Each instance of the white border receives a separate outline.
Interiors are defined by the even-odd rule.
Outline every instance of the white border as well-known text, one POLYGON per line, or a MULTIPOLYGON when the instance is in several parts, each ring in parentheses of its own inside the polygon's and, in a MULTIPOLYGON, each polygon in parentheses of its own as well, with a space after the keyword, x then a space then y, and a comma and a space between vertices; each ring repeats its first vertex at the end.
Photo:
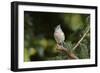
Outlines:
POLYGON ((78 65, 91 64, 95 64, 95 30, 94 32, 95 28, 95 10, 93 9, 89 9, 73 8, 66 8, 68 7, 64 8, 60 7, 56 7, 40 6, 33 6, 35 5, 31 6, 23 5, 19 5, 18 8, 18 46, 19 44, 18 49, 18 68, 30 68, 43 67, 58 66, 67 66, 78 65), (91 30, 91 37, 90 42, 91 40, 90 46, 91 50, 90 51, 90 59, 73 60, 65 60, 49 61, 45 61, 29 62, 24 62, 24 11, 35 11, 50 12, 57 12, 61 13, 59 12, 63 13, 61 12, 65 13, 63 12, 68 13, 77 13, 90 14, 91 16, 90 22, 91 30))

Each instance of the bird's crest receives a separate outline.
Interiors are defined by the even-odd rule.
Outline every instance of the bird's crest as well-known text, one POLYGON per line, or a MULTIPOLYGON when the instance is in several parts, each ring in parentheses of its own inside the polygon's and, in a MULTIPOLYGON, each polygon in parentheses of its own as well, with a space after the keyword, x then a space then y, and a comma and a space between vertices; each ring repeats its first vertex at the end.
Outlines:
POLYGON ((57 24, 57 28, 56 26, 55 30, 61 29, 60 23, 58 26, 57 24))

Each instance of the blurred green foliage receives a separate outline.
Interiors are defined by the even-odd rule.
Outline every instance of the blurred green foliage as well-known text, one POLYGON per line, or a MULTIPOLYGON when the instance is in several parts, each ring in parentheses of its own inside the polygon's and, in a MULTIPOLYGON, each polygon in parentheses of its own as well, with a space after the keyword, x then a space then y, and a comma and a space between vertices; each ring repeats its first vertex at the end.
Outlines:
MULTIPOLYGON (((36 61, 53 60, 61 60, 68 59, 67 55, 65 53, 61 52, 59 52, 56 48, 56 42, 53 35, 54 34, 54 30, 56 26, 60 24, 62 29, 65 34, 65 39, 66 37, 65 44, 66 42, 65 46, 71 50, 72 50, 72 49, 75 45, 78 42, 85 32, 88 26, 89 28, 90 26, 90 16, 89 14, 85 14, 69 13, 58 13, 42 12, 31 12, 25 11, 24 14, 24 60, 25 62, 30 61, 36 61)), ((88 32, 88 33, 81 43, 80 44, 76 49, 74 52, 75 52, 75 54, 80 58, 78 59, 83 59, 90 58, 90 32, 88 32)))

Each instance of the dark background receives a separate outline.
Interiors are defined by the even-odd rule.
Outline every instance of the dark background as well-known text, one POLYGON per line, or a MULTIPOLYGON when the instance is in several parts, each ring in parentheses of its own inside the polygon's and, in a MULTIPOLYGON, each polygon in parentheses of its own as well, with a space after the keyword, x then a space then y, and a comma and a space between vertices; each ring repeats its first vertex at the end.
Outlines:
MULTIPOLYGON (((60 52, 57 50, 56 49, 56 42, 53 35, 54 35, 54 31, 56 27, 56 26, 60 24, 63 31, 65 35, 65 42, 68 49, 69 47, 70 51, 80 39, 86 31, 87 27, 90 27, 90 16, 89 14, 85 14, 69 13, 60 13, 44 12, 33 12, 25 11, 24 14, 24 61, 33 61, 56 60, 61 60, 68 59, 66 54, 62 52, 60 52)), ((80 58, 78 59, 83 59, 90 58, 90 32, 89 32, 77 48, 76 47, 75 54, 80 58)))

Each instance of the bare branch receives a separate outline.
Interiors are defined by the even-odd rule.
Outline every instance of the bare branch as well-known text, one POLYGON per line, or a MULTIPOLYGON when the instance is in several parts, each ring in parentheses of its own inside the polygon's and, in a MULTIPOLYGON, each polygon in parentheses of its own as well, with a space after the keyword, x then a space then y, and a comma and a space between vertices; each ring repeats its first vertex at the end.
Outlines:
POLYGON ((87 30, 81 38, 77 43, 72 49, 74 51, 78 46, 84 38, 89 31, 90 29, 89 27, 87 30))
POLYGON ((66 48, 65 48, 62 46, 58 44, 57 45, 57 50, 62 51, 66 53, 69 59, 78 59, 78 57, 71 51, 66 48))

